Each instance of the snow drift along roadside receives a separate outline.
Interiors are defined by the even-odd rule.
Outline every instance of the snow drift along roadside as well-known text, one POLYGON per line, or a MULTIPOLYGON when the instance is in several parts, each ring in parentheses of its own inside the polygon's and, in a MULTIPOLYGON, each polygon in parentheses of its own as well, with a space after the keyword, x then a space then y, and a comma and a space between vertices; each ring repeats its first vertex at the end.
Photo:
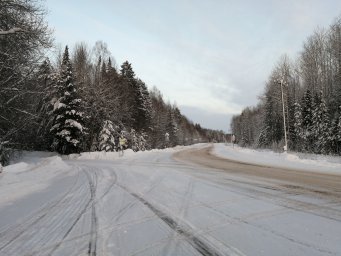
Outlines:
POLYGON ((188 146, 178 146, 170 148, 160 149, 155 149, 135 152, 131 149, 124 150, 124 155, 122 156, 121 157, 119 152, 107 152, 103 151, 85 152, 78 154, 72 154, 67 156, 63 156, 63 159, 68 160, 114 160, 136 156, 138 154, 148 154, 158 152, 175 152, 186 149, 187 148, 192 148, 201 147, 208 144, 204 143, 199 143, 201 144, 197 144, 188 146))
POLYGON ((24 152, 20 158, 20 163, 18 159, 16 159, 14 164, 4 167, 3 168, 3 172, 0 177, 0 205, 10 203, 17 199, 28 195, 35 192, 40 191, 48 187, 52 183, 55 178, 64 176, 70 174, 70 166, 63 161, 61 157, 54 154, 42 152, 24 152))
POLYGON ((334 174, 341 174, 341 157, 310 154, 296 153, 291 152, 287 153, 276 153, 272 151, 268 150, 258 150, 240 147, 236 145, 232 148, 232 144, 225 144, 221 143, 219 144, 214 144, 214 147, 212 151, 213 154, 220 157, 237 161, 270 166, 293 169, 318 172, 326 172, 334 174))

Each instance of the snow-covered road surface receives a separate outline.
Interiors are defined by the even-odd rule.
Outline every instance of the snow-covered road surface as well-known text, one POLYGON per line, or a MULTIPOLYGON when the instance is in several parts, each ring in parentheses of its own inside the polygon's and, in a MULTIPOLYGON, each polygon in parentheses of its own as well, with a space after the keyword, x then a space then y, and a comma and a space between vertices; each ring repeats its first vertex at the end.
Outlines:
MULTIPOLYGON (((54 156, 34 168, 24 165, 12 172, 6 167, 4 172, 0 177, 0 194, 8 193, 0 200, 0 255, 176 255, 341 255, 341 186, 331 188, 308 184, 248 174, 253 165, 236 166, 245 173, 234 170, 226 171, 183 162, 188 153, 178 153, 175 161, 172 150, 159 152, 148 152, 126 156, 114 161, 100 160, 73 160, 58 162, 54 156)), ((197 145, 190 154, 199 154, 202 159, 206 157, 197 145)), ((340 181, 341 177, 333 176, 336 183, 340 181)))

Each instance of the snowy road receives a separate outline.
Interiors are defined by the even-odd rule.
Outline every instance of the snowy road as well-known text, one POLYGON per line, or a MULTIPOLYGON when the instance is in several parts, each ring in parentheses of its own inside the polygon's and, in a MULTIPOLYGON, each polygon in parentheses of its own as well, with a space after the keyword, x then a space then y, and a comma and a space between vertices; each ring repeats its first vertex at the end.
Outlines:
POLYGON ((15 174, 15 179, 6 180, 6 176, 0 176, 0 192, 6 191, 14 195, 0 201, 0 255, 176 255, 341 255, 341 176, 325 176, 326 182, 316 183, 302 178, 295 180, 295 173, 291 175, 291 180, 278 176, 254 175, 255 169, 259 168, 271 173, 271 168, 243 164, 212 159, 205 151, 196 146, 193 150, 175 154, 175 160, 172 152, 148 152, 120 158, 114 161, 96 160, 80 160, 66 161, 70 169, 59 174, 47 175, 43 181, 33 176, 45 172, 44 168, 49 168, 48 164, 35 169, 25 169, 15 174), (21 189, 28 194, 22 195, 17 191, 11 189, 12 184, 21 186, 23 175, 28 183, 30 178, 38 183, 49 180, 48 186, 38 186, 39 190, 21 189), (211 167, 204 167, 200 161, 209 162, 211 167), (221 164, 225 165, 218 169, 211 168, 221 164), (183 162, 190 160, 197 162, 193 164, 183 162))

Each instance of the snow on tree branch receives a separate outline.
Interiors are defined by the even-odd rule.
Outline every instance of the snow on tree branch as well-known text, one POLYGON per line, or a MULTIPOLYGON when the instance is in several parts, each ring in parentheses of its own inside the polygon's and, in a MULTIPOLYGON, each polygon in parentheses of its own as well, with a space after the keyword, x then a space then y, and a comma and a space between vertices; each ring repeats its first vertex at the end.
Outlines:
POLYGON ((14 28, 7 30, 1 30, 0 28, 0 35, 6 35, 18 33, 22 32, 26 32, 26 31, 20 28, 14 27, 16 28, 14 28))

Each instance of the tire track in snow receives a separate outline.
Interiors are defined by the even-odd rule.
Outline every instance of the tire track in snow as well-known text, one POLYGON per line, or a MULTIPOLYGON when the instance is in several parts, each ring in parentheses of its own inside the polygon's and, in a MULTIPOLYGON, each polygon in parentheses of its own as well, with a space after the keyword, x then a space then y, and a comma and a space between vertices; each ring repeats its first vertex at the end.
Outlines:
MULTIPOLYGON (((58 243, 56 244, 50 252, 49 255, 53 255, 56 250, 62 245, 64 241, 68 236, 80 220, 88 210, 90 205, 91 205, 92 209, 93 209, 91 215, 91 227, 89 244, 88 251, 88 255, 95 256, 96 254, 97 229, 97 218, 95 212, 94 203, 95 205, 95 195, 94 191, 96 191, 97 183, 96 179, 96 185, 94 185, 94 183, 89 173, 85 170, 84 171, 85 175, 86 174, 89 184, 90 192, 90 198, 82 210, 77 216, 77 217, 69 228, 58 243)), ((97 176, 96 174, 96 178, 97 180, 97 176)))
MULTIPOLYGON (((64 245, 62 244, 67 244, 73 241, 81 240, 82 246, 76 249, 79 250, 69 255, 80 255, 81 253, 94 256, 98 254, 98 250, 97 241, 99 229, 98 226, 98 218, 96 212, 96 206, 110 191, 114 187, 117 178, 116 174, 111 175, 113 176, 112 182, 106 186, 102 194, 97 198, 97 187, 98 179, 104 179, 96 176, 100 173, 100 169, 94 168, 89 168, 89 166, 75 165, 84 174, 85 180, 85 184, 89 183, 86 189, 83 182, 83 190, 76 194, 83 197, 84 197, 84 193, 88 192, 87 199, 82 203, 80 203, 77 212, 69 213, 73 216, 73 220, 67 228, 67 233, 61 234, 62 238, 58 237, 57 243, 55 241, 51 244, 47 244, 47 246, 40 247, 31 251, 29 255, 40 255, 41 253, 44 255, 49 255, 58 254, 58 249, 64 245), (90 224, 90 227, 88 231, 70 237, 70 234, 82 220, 89 220, 90 224)), ((76 205, 72 204, 72 209, 76 205)), ((76 200, 75 203, 79 201, 80 200, 76 200)), ((20 255, 19 253, 14 255, 20 255)))
POLYGON ((90 238, 88 251, 88 255, 91 256, 96 256, 97 239, 98 231, 98 225, 96 211, 95 204, 97 184, 97 175, 95 171, 95 173, 96 179, 92 180, 89 176, 91 176, 87 173, 88 179, 89 177, 90 195, 91 193, 90 201, 92 202, 91 209, 91 223, 90 238), (96 181, 95 183, 92 181, 96 181))
MULTIPOLYGON (((294 199, 287 198, 281 194, 276 194, 276 198, 274 198, 274 195, 268 192, 263 191, 250 187, 253 183, 247 182, 237 182, 231 179, 227 179, 221 180, 216 180, 217 184, 222 184, 225 186, 229 183, 229 188, 224 187, 225 190, 242 195, 249 198, 255 199, 259 199, 274 203, 284 208, 281 211, 287 212, 291 210, 294 211, 300 211, 304 212, 309 213, 316 216, 338 221, 339 223, 340 219, 336 219, 332 217, 319 214, 313 211, 321 208, 324 209, 324 206, 306 202, 299 201, 294 199), (247 193, 234 189, 240 189, 241 187, 248 191, 251 193, 247 193), (227 184, 227 180, 230 182, 227 184)), ((225 212, 210 206, 211 205, 203 203, 202 201, 202 205, 222 216, 224 216, 232 220, 226 223, 228 224, 235 223, 243 223, 273 234, 277 236, 297 244, 304 246, 308 248, 312 248, 317 251, 327 254, 333 255, 334 253, 325 248, 319 247, 311 243, 301 240, 296 239, 281 232, 273 230, 261 225, 257 225, 250 222, 254 216, 252 215, 245 217, 235 217, 230 215, 225 212)), ((213 226, 207 229, 205 232, 210 232, 227 224, 218 224, 220 225, 213 226)), ((257 188, 270 189, 263 185, 258 185, 254 184, 257 188)), ((216 186, 214 182, 210 183, 204 182, 210 184, 215 187, 221 188, 220 186, 216 186)), ((282 193, 289 192, 281 189, 282 193)), ((194 235, 201 234, 201 232, 198 232, 194 235)), ((339 210, 336 211, 340 212, 339 210)))
MULTIPOLYGON (((122 197, 121 200, 121 204, 120 208, 118 212, 114 214, 113 218, 109 221, 112 223, 116 223, 117 227, 118 226, 122 225, 120 224, 117 225, 122 217, 138 203, 138 201, 134 200, 128 202, 128 204, 126 199, 122 197)), ((149 177, 151 182, 148 186, 144 186, 140 192, 142 194, 146 194, 152 191, 160 185, 161 183, 165 178, 165 176, 161 176, 157 175, 159 171, 156 171, 149 177)), ((111 224, 110 230, 111 230, 105 242, 106 245, 110 244, 109 243, 109 238, 113 236, 114 235, 116 236, 116 240, 119 241, 120 239, 120 234, 113 229, 111 224)), ((122 170, 121 169, 117 169, 117 165, 115 165, 116 169, 112 171, 115 172, 118 170, 122 170)), ((115 183, 116 187, 117 187, 121 188, 120 184, 115 183)), ((132 175, 127 172, 123 172, 125 176, 126 175, 132 175)), ((131 196, 131 194, 129 193, 123 193, 125 194, 121 196, 127 195, 131 196)), ((142 221, 146 221, 150 219, 149 216, 142 221)), ((117 252, 117 255, 121 255, 121 252, 117 252)), ((117 176, 115 173, 116 179, 117 182, 117 176)), ((131 165, 131 162, 127 164, 131 165)), ((124 190, 122 190, 126 192, 128 191, 124 190)))
MULTIPOLYGON (((283 207, 289 209, 293 210, 302 211, 320 217, 336 221, 341 221, 341 210, 328 206, 328 204, 324 205, 307 202, 292 198, 286 197, 294 190, 283 187, 283 185, 278 184, 274 187, 275 186, 268 186, 253 182, 238 180, 227 175, 215 177, 213 175, 209 175, 200 173, 190 173, 194 176, 201 179, 204 183, 221 188, 222 186, 227 190, 254 199, 260 199, 283 207), (273 191, 277 190, 282 193, 274 195, 273 191), (204 180, 210 180, 208 182, 204 180)), ((214 174, 214 170, 212 168, 209 172, 214 174)))
MULTIPOLYGON (((150 178, 150 179, 154 181, 148 186, 144 187, 140 193, 141 194, 145 194, 149 193, 159 186, 161 183, 165 178, 165 176, 164 176, 153 178, 154 173, 150 178)), ((123 217, 126 212, 134 206, 135 206, 136 202, 137 201, 133 201, 126 204, 125 204, 115 216, 114 218, 114 222, 116 223, 123 217)), ((116 185, 122 188, 120 185, 116 184, 114 185, 116 185)))
MULTIPOLYGON (((187 216, 188 210, 189 210, 191 201, 192 201, 193 195, 194 182, 192 178, 190 177, 188 182, 186 190, 184 194, 185 195, 183 198, 179 213, 179 217, 183 219, 187 216)), ((165 254, 169 254, 170 247, 170 243, 169 243, 165 246, 164 250, 165 254)), ((177 234, 176 230, 170 239, 175 240, 178 233, 177 234)), ((177 247, 179 245, 179 241, 176 241, 175 247, 177 247)))
POLYGON ((47 203, 46 206, 42 207, 38 212, 34 212, 31 216, 22 223, 16 226, 9 227, 5 230, 0 232, 0 238, 4 239, 3 238, 7 234, 13 232, 15 233, 11 235, 13 237, 4 244, 0 246, 0 251, 1 251, 20 239, 20 238, 26 234, 26 231, 30 230, 30 228, 35 226, 38 223, 44 220, 54 210, 62 203, 66 203, 72 199, 68 197, 69 193, 76 190, 75 185, 78 183, 79 179, 79 172, 75 181, 73 185, 74 186, 70 186, 70 189, 66 192, 58 199, 52 202, 47 203))
POLYGON ((223 255, 217 251, 214 247, 201 239, 195 236, 189 227, 185 227, 185 226, 178 223, 172 218, 157 208, 140 196, 133 192, 132 192, 127 188, 121 185, 116 184, 146 206, 166 224, 172 229, 184 238, 185 238, 188 243, 196 250, 202 255, 209 256, 218 256, 223 255))

